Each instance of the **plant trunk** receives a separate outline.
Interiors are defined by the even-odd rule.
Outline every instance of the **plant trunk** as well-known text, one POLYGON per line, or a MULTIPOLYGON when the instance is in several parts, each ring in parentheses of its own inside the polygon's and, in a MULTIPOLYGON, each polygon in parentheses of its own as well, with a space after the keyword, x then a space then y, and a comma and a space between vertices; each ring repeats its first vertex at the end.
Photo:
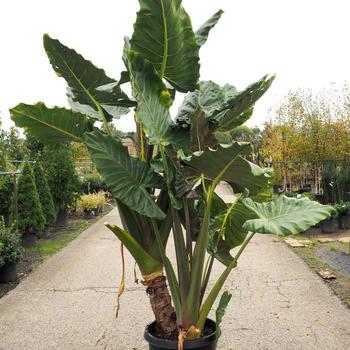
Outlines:
POLYGON ((144 283, 147 287, 146 291, 150 298, 151 306, 157 322, 166 335, 170 336, 172 334, 177 330, 175 311, 173 307, 171 302, 171 298, 166 282, 165 276, 159 276, 155 278, 145 281, 144 283))

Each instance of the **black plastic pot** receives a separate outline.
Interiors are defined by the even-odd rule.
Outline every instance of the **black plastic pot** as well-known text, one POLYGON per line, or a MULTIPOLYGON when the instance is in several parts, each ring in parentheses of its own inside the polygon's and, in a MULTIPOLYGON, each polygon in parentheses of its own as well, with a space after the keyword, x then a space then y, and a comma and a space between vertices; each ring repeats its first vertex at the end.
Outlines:
POLYGON ((32 247, 36 244, 37 240, 37 236, 34 234, 24 234, 22 237, 21 243, 24 248, 32 247))
POLYGON ((0 268, 0 283, 4 283, 13 282, 17 280, 17 264, 10 263, 6 263, 3 267, 0 268))
POLYGON ((342 219, 344 228, 346 229, 350 229, 350 216, 349 214, 345 216, 342 219))
POLYGON ((323 233, 333 233, 337 231, 338 227, 338 223, 336 218, 331 218, 333 219, 328 219, 321 222, 321 228, 323 233))
POLYGON ((92 209, 86 209, 84 210, 84 214, 85 218, 92 218, 96 216, 97 216, 98 212, 98 209, 96 208, 92 209))
MULTIPOLYGON (((191 340, 184 342, 184 350, 192 349, 193 350, 216 350, 216 325, 214 321, 207 319, 205 326, 212 330, 212 333, 199 339, 191 340)), ((156 320, 146 327, 144 335, 145 340, 149 343, 149 350, 178 350, 178 340, 171 340, 161 339, 154 336, 156 325, 156 320)))

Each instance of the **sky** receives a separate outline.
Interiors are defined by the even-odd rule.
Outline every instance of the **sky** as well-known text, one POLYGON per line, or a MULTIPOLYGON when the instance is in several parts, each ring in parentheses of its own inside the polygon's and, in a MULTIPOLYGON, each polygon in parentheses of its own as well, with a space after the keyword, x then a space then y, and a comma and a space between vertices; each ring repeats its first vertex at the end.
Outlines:
MULTIPOLYGON (((331 83, 340 84, 350 80, 350 2, 346 0, 191 0, 183 0, 183 5, 191 17, 194 30, 198 27, 221 7, 225 12, 217 26, 211 31, 209 39, 200 52, 202 80, 212 80, 222 85, 228 82, 241 90, 266 74, 276 74, 276 79, 269 91, 258 102, 248 126, 260 126, 270 118, 274 108, 290 90, 300 88, 318 90, 328 87, 331 83)), ((73 48, 97 66, 104 69, 110 77, 117 79, 124 67, 121 59, 124 35, 131 36, 133 23, 139 6, 137 0, 63 0, 59 1, 39 0, 1 0, 0 5, 0 117, 6 129, 11 125, 8 109, 21 102, 28 103, 44 102, 49 106, 67 106, 64 80, 57 77, 50 66, 42 45, 42 35, 46 33, 73 48)), ((133 130, 132 116, 126 116, 116 122, 117 127, 126 131, 133 130)), ((173 108, 174 114, 181 100, 173 108)))

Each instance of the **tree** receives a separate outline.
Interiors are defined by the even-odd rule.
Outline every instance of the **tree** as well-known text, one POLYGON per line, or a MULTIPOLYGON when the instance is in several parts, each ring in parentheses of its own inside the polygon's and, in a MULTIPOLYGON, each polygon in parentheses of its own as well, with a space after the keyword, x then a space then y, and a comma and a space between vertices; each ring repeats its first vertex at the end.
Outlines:
POLYGON ((263 147, 262 152, 265 157, 272 158, 275 170, 275 178, 280 183, 283 177, 285 187, 292 188, 292 178, 297 179, 302 184, 306 180, 301 171, 307 164, 313 174, 316 191, 320 192, 320 184, 321 170, 326 161, 347 159, 350 155, 350 135, 349 108, 347 90, 333 90, 329 89, 313 95, 310 91, 300 90, 289 92, 282 102, 275 110, 274 118, 266 124, 262 135, 263 141, 263 147))
POLYGON ((28 162, 26 162, 23 168, 22 173, 19 178, 18 185, 18 228, 22 234, 27 234, 36 233, 37 235, 41 235, 45 227, 46 220, 44 215, 40 201, 39 195, 36 188, 33 175, 32 170, 28 162))
POLYGON ((58 213, 58 221, 63 224, 67 221, 68 208, 73 205, 80 190, 80 186, 79 179, 76 173, 71 149, 68 144, 57 144, 45 146, 43 153, 43 159, 46 163, 46 171, 48 182, 56 210, 58 213))
POLYGON ((53 200, 50 189, 48 183, 46 175, 40 163, 36 162, 33 167, 33 171, 35 183, 39 196, 43 211, 46 221, 46 225, 54 224, 56 220, 56 212, 53 200))

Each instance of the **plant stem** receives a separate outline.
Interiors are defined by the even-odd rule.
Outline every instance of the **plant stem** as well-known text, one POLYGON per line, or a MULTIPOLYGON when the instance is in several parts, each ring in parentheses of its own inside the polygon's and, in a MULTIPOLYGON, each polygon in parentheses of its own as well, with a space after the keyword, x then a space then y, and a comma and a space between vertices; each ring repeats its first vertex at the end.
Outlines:
POLYGON ((205 277, 202 284, 201 291, 200 300, 200 304, 201 304, 207 287, 211 273, 214 262, 214 254, 211 254, 209 258, 208 259, 209 266, 206 268, 205 273, 205 277))
POLYGON ((186 251, 190 266, 191 266, 192 258, 192 241, 190 225, 190 221, 188 205, 187 199, 183 198, 183 204, 185 217, 185 221, 186 239, 186 251))
POLYGON ((201 331, 202 331, 206 319, 224 283, 228 277, 233 268, 237 267, 237 262, 242 253, 248 244, 255 234, 254 232, 249 235, 241 246, 238 252, 231 262, 226 268, 220 276, 214 285, 202 306, 199 317, 196 327, 201 331))

